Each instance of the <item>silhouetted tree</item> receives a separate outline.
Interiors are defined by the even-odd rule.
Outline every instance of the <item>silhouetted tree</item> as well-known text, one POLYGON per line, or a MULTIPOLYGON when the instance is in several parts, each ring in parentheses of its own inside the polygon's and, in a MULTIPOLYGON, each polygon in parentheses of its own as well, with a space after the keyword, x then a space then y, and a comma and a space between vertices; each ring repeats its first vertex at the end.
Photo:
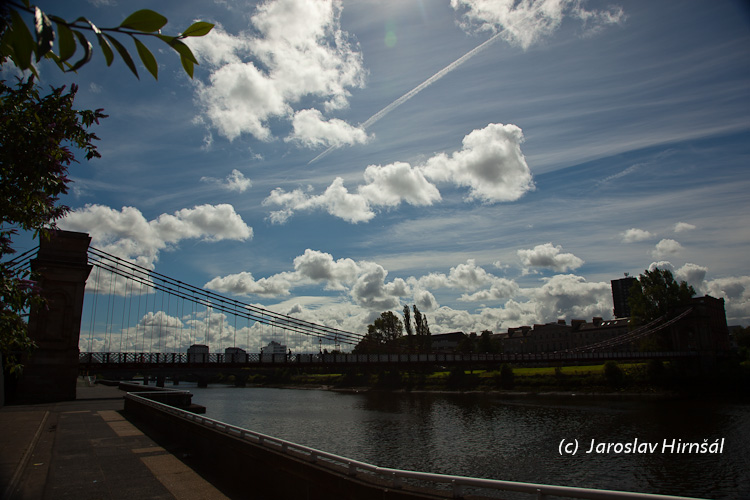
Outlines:
POLYGON ((407 348, 408 352, 412 352, 414 348, 414 341, 410 310, 408 305, 404 305, 403 310, 404 322, 404 326, 406 331, 407 337, 407 348))
POLYGON ((631 310, 630 325, 635 326, 642 325, 660 317, 673 315, 689 304, 691 299, 695 294, 695 290, 684 281, 677 283, 670 271, 657 268, 651 271, 646 270, 633 285, 629 292, 628 302, 631 310))
POLYGON ((387 311, 382 313, 372 324, 368 325, 368 332, 352 351, 357 354, 380 353, 385 353, 399 350, 398 342, 403 334, 403 324, 399 318, 391 311, 387 311))
POLYGON ((431 349, 431 334, 429 329, 427 317, 420 312, 416 305, 413 305, 414 318, 415 324, 415 332, 417 341, 418 351, 422 353, 428 353, 431 349))
POLYGON ((151 10, 140 10, 130 15, 117 27, 100 29, 83 16, 71 22, 46 13, 26 0, 22 2, 2 0, 0 4, 0 67, 10 64, 21 70, 30 72, 31 76, 13 88, 0 81, 0 236, 0 351, 5 367, 12 372, 18 370, 17 355, 32 348, 24 315, 33 302, 39 302, 37 287, 29 273, 17 271, 5 257, 13 254, 12 237, 20 230, 37 232, 46 228, 54 228, 55 222, 67 212, 69 208, 58 204, 59 195, 67 193, 68 167, 75 159, 68 146, 83 150, 87 159, 100 156, 92 142, 98 138, 87 129, 104 116, 101 109, 80 111, 72 108, 77 86, 53 88, 47 96, 41 96, 34 80, 38 73, 36 66, 42 58, 50 59, 63 71, 76 71, 92 59, 92 45, 85 35, 95 36, 108 66, 113 62, 115 50, 137 78, 137 70, 127 49, 112 35, 125 36, 133 40, 140 59, 155 79, 158 75, 158 65, 153 55, 137 37, 155 37, 166 43, 179 54, 184 69, 192 78, 195 58, 182 39, 193 36, 203 36, 212 30, 213 24, 197 21, 177 36, 162 35, 161 29, 168 22, 165 17, 151 10), (72 65, 68 61, 81 46, 84 54, 72 65), (55 40, 58 53, 52 51, 55 40))

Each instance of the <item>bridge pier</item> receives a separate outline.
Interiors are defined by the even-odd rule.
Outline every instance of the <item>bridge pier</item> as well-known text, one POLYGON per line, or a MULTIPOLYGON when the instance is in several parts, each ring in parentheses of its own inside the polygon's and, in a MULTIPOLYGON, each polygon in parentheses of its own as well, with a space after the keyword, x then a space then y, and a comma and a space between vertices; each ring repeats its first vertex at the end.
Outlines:
POLYGON ((198 376, 197 379, 197 387, 200 388, 207 388, 208 384, 208 377, 204 376, 198 376))
POLYGON ((46 304, 31 307, 28 326, 29 337, 36 343, 37 348, 23 359, 24 370, 15 388, 15 400, 19 402, 46 402, 75 400, 78 369, 79 340, 85 287, 92 266, 88 264, 87 253, 91 237, 84 233, 56 230, 40 233, 40 246, 36 258, 31 261, 31 270, 38 274, 41 294, 46 304))
POLYGON ((164 388, 166 376, 164 375, 157 375, 156 378, 156 387, 164 388))

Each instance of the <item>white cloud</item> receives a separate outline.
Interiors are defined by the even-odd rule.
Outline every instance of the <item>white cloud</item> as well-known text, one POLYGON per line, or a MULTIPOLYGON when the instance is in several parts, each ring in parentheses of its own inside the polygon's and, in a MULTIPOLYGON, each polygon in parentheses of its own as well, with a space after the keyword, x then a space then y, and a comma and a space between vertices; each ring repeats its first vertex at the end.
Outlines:
POLYGON ((292 121, 293 132, 285 141, 294 141, 310 148, 350 145, 367 143, 368 139, 366 132, 361 128, 352 126, 340 119, 325 119, 320 111, 316 109, 306 109, 295 113, 292 121))
MULTIPOLYGON (((251 19, 254 33, 228 34, 219 24, 208 36, 189 39, 190 45, 200 62, 205 63, 211 71, 207 84, 196 81, 196 94, 209 124, 231 141, 246 132, 265 142, 272 139, 269 121, 275 118, 289 119, 294 115, 293 107, 304 97, 315 98, 327 112, 347 106, 350 88, 363 87, 365 74, 361 55, 348 39, 349 35, 340 28, 341 2, 334 0, 307 1, 303 0, 271 0, 259 5, 251 19)), ((320 121, 314 129, 296 123, 294 137, 304 143, 335 144, 339 141, 362 141, 364 133, 339 121, 320 121)), ((307 119, 314 118, 308 111, 307 119)))
POLYGON ((655 237, 656 235, 648 231, 636 228, 631 228, 621 233, 623 243, 628 243, 644 241, 655 237))
POLYGON ((340 290, 344 289, 344 285, 353 283, 361 272, 360 266, 353 260, 348 258, 344 259, 334 260, 331 254, 309 249, 306 249, 304 254, 294 259, 294 266, 296 273, 303 277, 315 282, 326 281, 326 289, 340 290))
POLYGON ((553 246, 551 242, 546 244, 538 245, 531 249, 520 249, 517 253, 523 264, 526 268, 533 267, 538 267, 549 268, 559 272, 564 272, 570 269, 575 269, 581 266, 585 262, 571 253, 561 253, 563 247, 559 246, 553 246))
POLYGON ((253 237, 252 227, 248 227, 230 204, 219 205, 202 205, 189 209, 183 209, 171 214, 162 214, 154 220, 147 221, 140 211, 133 207, 123 207, 120 211, 101 205, 87 205, 83 208, 71 211, 59 224, 62 229, 86 232, 91 235, 93 246, 152 270, 160 251, 185 239, 200 238, 206 241, 237 240, 243 241, 253 237))
POLYGON ((663 239, 658 242, 654 250, 652 251, 652 255, 656 258, 661 258, 678 255, 682 251, 683 247, 676 241, 672 239, 663 239))
POLYGON ((569 275, 556 275, 550 278, 545 278, 544 286, 528 291, 536 305, 536 315, 537 321, 547 322, 554 321, 559 318, 574 319, 587 319, 595 316, 604 317, 610 317, 612 313, 611 287, 609 283, 601 282, 589 283, 582 276, 569 275))
POLYGON ((649 266, 648 270, 652 272, 656 269, 664 270, 668 270, 674 274, 674 267, 672 263, 668 261, 660 261, 656 262, 652 262, 649 266))
POLYGON ((464 29, 473 27, 481 31, 500 32, 506 41, 525 49, 541 39, 549 36, 557 30, 566 16, 582 21, 588 32, 594 32, 609 24, 620 23, 624 18, 623 10, 617 6, 606 10, 585 10, 580 0, 527 0, 519 2, 515 0, 451 0, 451 6, 457 10, 464 10, 464 29))
POLYGON ((383 166, 369 165, 364 172, 364 183, 351 193, 343 184, 343 178, 337 177, 321 196, 309 194, 299 189, 288 192, 280 188, 275 188, 264 201, 264 206, 276 206, 281 208, 270 212, 269 218, 274 223, 284 223, 297 211, 323 209, 332 215, 354 223, 368 221, 376 215, 373 207, 385 206, 394 207, 403 202, 417 206, 430 206, 442 199, 439 189, 427 179, 437 182, 451 182, 458 186, 466 186, 471 188, 467 200, 477 199, 489 203, 515 201, 528 191, 534 189, 530 171, 520 150, 521 130, 513 125, 490 124, 483 129, 475 130, 464 137, 462 149, 449 156, 442 153, 431 158, 422 166, 413 167, 406 162, 397 162, 383 166))
POLYGON ((484 128, 475 130, 463 138, 463 148, 449 156, 443 153, 437 155, 429 159, 424 166, 425 176, 435 182, 452 182, 459 186, 470 187, 468 200, 477 199, 488 203, 498 202, 515 201, 528 191, 535 189, 531 174, 520 147, 523 137, 521 129, 516 126, 491 123, 484 128))
POLYGON ((385 282, 388 272, 380 265, 373 263, 367 263, 363 269, 364 272, 358 277, 351 291, 351 296, 357 304, 374 311, 382 311, 400 308, 400 297, 407 296, 409 288, 404 280, 399 278, 389 283, 385 282))
POLYGON ((725 299, 725 307, 728 325, 741 324, 747 325, 750 321, 750 276, 738 276, 715 279, 707 282, 706 287, 707 293, 713 297, 725 299))
POLYGON ((288 192, 280 188, 275 188, 263 202, 263 206, 281 206, 281 210, 271 211, 269 218, 273 223, 283 223, 297 211, 302 211, 322 209, 335 216, 352 223, 365 222, 373 218, 375 214, 371 209, 366 199, 358 194, 349 193, 348 189, 343 185, 343 178, 337 177, 322 195, 309 195, 298 189, 288 192))
POLYGON ((675 224, 674 228, 674 232, 677 233, 694 230, 696 227, 695 225, 684 222, 679 222, 675 224))
POLYGON ((240 193, 244 192, 252 186, 252 182, 248 179, 238 169, 233 169, 230 175, 223 180, 210 177, 201 177, 200 181, 218 185, 229 191, 236 191, 240 193))
POLYGON ((677 281, 685 281, 697 291, 701 289, 708 270, 706 267, 701 266, 691 263, 687 263, 675 271, 674 276, 677 281))
POLYGON ((203 286, 206 288, 224 293, 230 293, 240 295, 250 295, 269 296, 274 297, 278 296, 289 295, 293 282, 289 279, 289 275, 285 273, 281 273, 267 278, 263 278, 256 281, 250 272, 241 272, 240 273, 231 275, 224 277, 216 277, 203 286))
POLYGON ((359 194, 372 205, 381 206, 397 206, 403 201, 412 205, 421 206, 428 206, 442 199, 437 188, 426 180, 421 170, 412 168, 408 163, 398 162, 384 166, 378 166, 372 165, 367 167, 364 173, 366 184, 358 188, 359 194))

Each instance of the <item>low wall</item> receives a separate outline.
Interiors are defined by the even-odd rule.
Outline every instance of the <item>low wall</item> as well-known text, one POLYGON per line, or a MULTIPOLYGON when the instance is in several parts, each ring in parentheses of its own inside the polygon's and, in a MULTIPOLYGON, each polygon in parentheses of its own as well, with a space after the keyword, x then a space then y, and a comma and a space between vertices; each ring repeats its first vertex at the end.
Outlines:
POLYGON ((203 424, 189 420, 129 394, 125 399, 125 413, 136 421, 141 420, 155 433, 151 437, 157 442, 166 441, 178 447, 181 453, 189 453, 192 460, 199 462, 198 469, 207 471, 211 477, 219 478, 214 486, 248 497, 265 499, 302 500, 383 500, 438 499, 447 497, 434 492, 410 491, 413 487, 395 489, 374 477, 368 478, 366 474, 355 475, 351 469, 331 464, 327 465, 322 460, 312 463, 303 457, 298 458, 261 444, 256 444, 203 424))
POLYGON ((151 400, 155 401, 194 413, 205 413, 206 409, 204 406, 198 405, 192 403, 192 393, 186 391, 162 388, 161 387, 149 386, 126 382, 119 382, 118 386, 120 390, 131 393, 140 393, 145 397, 151 400))

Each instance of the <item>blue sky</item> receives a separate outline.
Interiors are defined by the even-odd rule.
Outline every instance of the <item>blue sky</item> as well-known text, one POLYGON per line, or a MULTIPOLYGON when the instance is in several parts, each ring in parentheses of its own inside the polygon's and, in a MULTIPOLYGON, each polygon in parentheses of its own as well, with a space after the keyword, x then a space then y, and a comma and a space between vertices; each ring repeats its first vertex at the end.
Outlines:
MULTIPOLYGON (((699 293, 725 298, 729 324, 750 324, 750 169, 750 10, 745 2, 557 1, 489 2, 477 0, 343 1, 276 0, 263 2, 164 1, 157 9, 169 19, 165 33, 176 33, 198 19, 218 24, 210 35, 190 42, 200 62, 191 81, 174 54, 153 43, 159 63, 159 80, 155 82, 141 65, 138 81, 119 59, 106 69, 101 52, 76 75, 63 75, 52 66, 41 66, 44 84, 79 82, 78 107, 103 108, 110 115, 97 129, 101 159, 73 166, 74 188, 64 201, 74 209, 60 227, 92 233, 95 245, 169 276, 281 312, 359 333, 383 311, 414 303, 427 315, 432 332, 494 330, 567 318, 612 317, 610 281, 660 264, 692 284, 699 293)), ((136 9, 153 7, 152 2, 39 2, 46 11, 70 18, 85 15, 101 26, 114 26, 136 9)))

